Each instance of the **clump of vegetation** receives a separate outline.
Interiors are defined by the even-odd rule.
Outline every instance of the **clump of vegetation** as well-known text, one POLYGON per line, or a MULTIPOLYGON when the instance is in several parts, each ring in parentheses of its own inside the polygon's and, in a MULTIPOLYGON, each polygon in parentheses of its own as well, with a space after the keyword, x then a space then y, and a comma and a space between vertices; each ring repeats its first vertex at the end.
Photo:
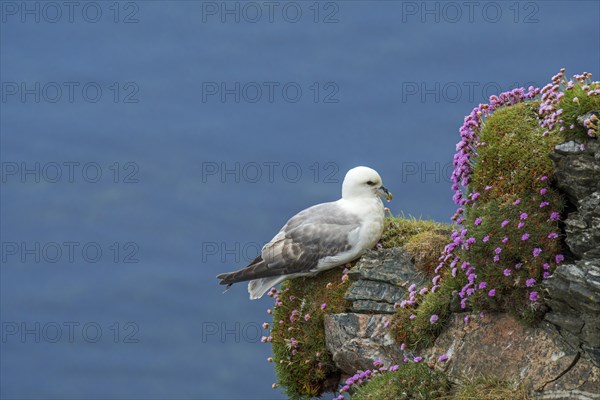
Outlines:
MULTIPOLYGON (((544 309, 540 285, 564 259, 561 250, 560 220, 565 204, 560 194, 553 186, 553 167, 548 155, 556 144, 574 138, 581 140, 597 137, 600 105, 600 82, 591 82, 591 74, 585 73, 567 81, 563 70, 552 79, 552 84, 542 88, 516 89, 490 98, 490 104, 480 104, 465 118, 454 161, 453 183, 454 201, 460 206, 453 218, 456 224, 433 272, 432 285, 424 289, 412 288, 394 316, 392 324, 397 341, 413 347, 429 346, 439 334, 452 309, 507 311, 517 315, 523 322, 534 323, 543 315, 544 309)), ((398 242, 410 247, 409 241, 402 236, 403 231, 399 230, 398 242)), ((391 229, 387 235, 397 234, 391 229)))
MULTIPOLYGON (((413 303, 408 302, 398 309, 391 319, 391 328, 397 343, 416 349, 428 347, 432 345, 437 337, 441 332, 451 316, 451 307, 452 301, 462 284, 460 277, 450 277, 443 282, 445 283, 433 292, 426 291, 422 295, 415 290, 412 291, 414 300, 415 299, 413 303)), ((407 297, 411 297, 410 291, 407 297)))
POLYGON ((527 389, 521 384, 517 385, 494 377, 477 376, 475 377, 467 377, 459 383, 458 387, 453 390, 451 395, 439 397, 439 400, 504 400, 508 399, 517 400, 528 400, 532 399, 528 394, 527 389))
POLYGON ((300 278, 284 281, 280 291, 273 290, 268 294, 275 298, 275 307, 271 312, 274 320, 271 326, 271 336, 262 340, 272 344, 273 358, 269 360, 274 362, 279 384, 283 387, 287 396, 292 399, 308 399, 336 389, 340 376, 330 353, 326 348, 324 330, 324 314, 345 312, 350 304, 343 296, 349 285, 347 279, 343 279, 343 271, 339 267, 320 274, 313 278, 300 278))
POLYGON ((446 243, 452 227, 448 224, 445 224, 430 220, 418 219, 412 216, 406 217, 402 216, 400 217, 390 217, 385 219, 384 231, 380 242, 383 248, 399 247, 404 246, 409 255, 412 257, 418 270, 431 277, 433 270, 438 262, 438 258, 446 243))
POLYGON ((449 382, 444 374, 438 371, 430 369, 426 364, 420 363, 406 363, 399 366, 397 370, 380 374, 359 388, 352 396, 352 400, 371 400, 394 399, 436 399, 448 393, 449 386, 449 382))

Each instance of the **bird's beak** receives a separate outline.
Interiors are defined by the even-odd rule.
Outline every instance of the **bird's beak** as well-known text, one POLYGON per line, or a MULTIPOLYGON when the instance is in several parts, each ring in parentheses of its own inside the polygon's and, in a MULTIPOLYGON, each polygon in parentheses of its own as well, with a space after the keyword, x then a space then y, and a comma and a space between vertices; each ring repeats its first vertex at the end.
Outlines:
POLYGON ((391 192, 386 188, 383 186, 382 185, 379 189, 379 194, 384 197, 385 197, 388 202, 390 202, 391 201, 393 197, 391 192))

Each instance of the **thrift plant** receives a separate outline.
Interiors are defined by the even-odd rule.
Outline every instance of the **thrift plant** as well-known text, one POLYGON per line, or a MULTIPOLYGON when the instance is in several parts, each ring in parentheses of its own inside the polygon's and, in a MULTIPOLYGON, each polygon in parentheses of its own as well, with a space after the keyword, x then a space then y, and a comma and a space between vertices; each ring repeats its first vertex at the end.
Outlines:
POLYGON ((348 310, 349 304, 343 297, 349 285, 348 280, 342 269, 336 268, 320 274, 313 278, 299 278, 285 281, 279 291, 272 289, 268 294, 275 299, 274 309, 266 311, 273 315, 273 323, 263 325, 271 330, 269 337, 263 338, 263 342, 272 343, 273 357, 267 361, 274 362, 278 381, 273 387, 282 386, 287 396, 292 399, 309 399, 328 391, 334 391, 338 385, 340 374, 332 359, 331 353, 326 349, 324 330, 324 313, 339 313, 348 310))

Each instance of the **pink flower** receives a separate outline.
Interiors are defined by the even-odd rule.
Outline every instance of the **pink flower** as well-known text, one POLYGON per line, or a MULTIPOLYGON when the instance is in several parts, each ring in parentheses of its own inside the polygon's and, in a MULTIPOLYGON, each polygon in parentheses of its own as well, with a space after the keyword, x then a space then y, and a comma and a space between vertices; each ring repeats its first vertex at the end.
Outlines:
POLYGON ((416 317, 417 316, 413 314, 409 316, 410 321, 411 320, 414 320, 416 317))
POLYGON ((539 293, 535 291, 531 291, 529 297, 530 301, 536 301, 539 297, 539 293))
POLYGON ((418 356, 414 358, 414 362, 417 363, 421 362, 422 361, 422 357, 418 356))
POLYGON ((527 219, 528 218, 528 214, 524 212, 520 214, 520 219, 523 220, 527 219))
POLYGON ((527 279, 525 283, 527 287, 531 287, 534 286, 536 282, 535 278, 531 278, 527 279))
POLYGON ((320 306, 321 310, 325 310, 327 306, 327 305, 328 304, 324 303, 320 306))
POLYGON ((533 255, 534 257, 538 257, 542 251, 542 249, 537 247, 533 249, 533 255))
POLYGON ((449 357, 445 354, 443 354, 439 356, 438 359, 439 362, 445 362, 448 358, 449 357))

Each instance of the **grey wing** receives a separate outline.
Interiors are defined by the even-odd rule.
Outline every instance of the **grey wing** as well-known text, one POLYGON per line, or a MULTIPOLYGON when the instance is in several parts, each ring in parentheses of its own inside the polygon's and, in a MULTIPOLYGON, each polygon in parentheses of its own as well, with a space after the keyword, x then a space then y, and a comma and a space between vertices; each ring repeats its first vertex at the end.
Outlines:
POLYGON ((266 264, 269 276, 284 275, 309 272, 315 270, 320 260, 324 258, 337 255, 351 250, 358 240, 360 225, 359 217, 340 208, 334 203, 324 203, 312 207, 301 212, 288 221, 278 234, 267 244, 263 247, 261 255, 266 264))

